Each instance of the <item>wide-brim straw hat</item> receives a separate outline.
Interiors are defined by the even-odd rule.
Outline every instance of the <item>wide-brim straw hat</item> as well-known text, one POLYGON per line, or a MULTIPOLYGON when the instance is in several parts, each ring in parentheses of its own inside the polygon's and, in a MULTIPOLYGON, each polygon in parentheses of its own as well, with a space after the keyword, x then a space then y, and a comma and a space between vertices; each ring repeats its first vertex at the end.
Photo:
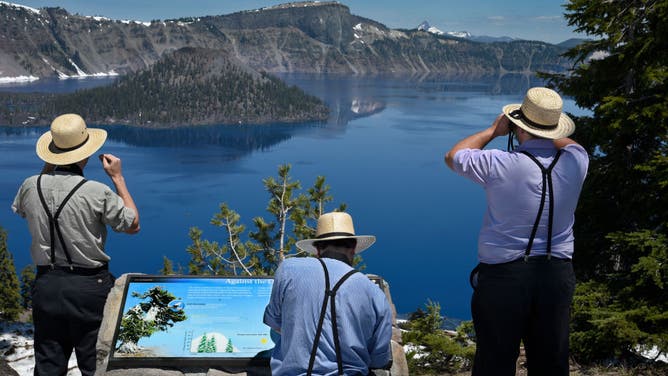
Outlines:
POLYGON ((503 112, 508 118, 512 122, 529 133, 535 136, 548 139, 558 139, 567 137, 573 133, 575 129, 575 125, 573 121, 569 116, 562 112, 563 108, 563 102, 559 94, 550 89, 542 87, 536 87, 528 90, 522 104, 509 104, 503 107, 503 112))
POLYGON ((43 134, 38 140, 36 146, 36 152, 40 159, 48 163, 55 165, 67 165, 75 163, 89 157, 99 150, 106 140, 108 134, 104 129, 88 128, 82 117, 76 114, 64 114, 55 118, 51 124, 50 130, 43 134))
POLYGON ((357 239, 355 251, 356 254, 368 249, 376 240, 375 236, 369 235, 355 235, 352 218, 349 214, 342 212, 331 212, 321 215, 318 219, 315 238, 297 241, 296 245, 299 249, 313 254, 317 254, 317 250, 313 244, 318 241, 342 239, 357 239))

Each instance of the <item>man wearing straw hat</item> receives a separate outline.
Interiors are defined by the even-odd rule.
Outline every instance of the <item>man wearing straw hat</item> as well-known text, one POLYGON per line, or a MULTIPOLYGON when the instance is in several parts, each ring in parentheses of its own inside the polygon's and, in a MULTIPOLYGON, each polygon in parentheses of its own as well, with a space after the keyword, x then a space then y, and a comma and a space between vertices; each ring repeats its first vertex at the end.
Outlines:
POLYGON ((271 367, 273 375, 367 375, 370 369, 388 367, 391 360, 391 312, 388 301, 381 289, 365 276, 351 267, 354 255, 370 247, 375 241, 375 237, 355 235, 351 215, 341 212, 332 212, 321 215, 317 223, 316 238, 297 241, 297 248, 318 257, 289 258, 283 261, 276 272, 270 301, 265 311, 264 322, 280 334, 272 354, 271 367))
POLYGON ((89 159, 105 142, 107 134, 105 130, 87 128, 83 119, 77 114, 65 114, 54 119, 48 132, 40 137, 36 145, 36 153, 45 163, 42 173, 25 179, 16 196, 11 209, 26 219, 32 237, 31 256, 37 267, 37 275, 32 294, 34 327, 35 375, 63 375, 67 372, 69 356, 75 351, 79 368, 83 376, 93 375, 96 367, 96 346, 97 336, 107 295, 115 279, 108 271, 109 256, 105 253, 106 225, 115 231, 133 234, 139 231, 138 211, 128 190, 121 169, 121 160, 110 154, 99 155, 103 168, 115 186, 115 193, 107 185, 83 178, 83 171, 89 159))
POLYGON ((491 126, 458 142, 446 155, 446 164, 457 173, 483 186, 487 199, 487 208, 479 235, 478 248, 479 264, 470 275, 474 291, 471 304, 477 344, 473 375, 514 375, 521 340, 524 344, 529 375, 569 375, 568 337, 569 333, 569 315, 575 284, 575 279, 571 261, 574 249, 573 227, 575 210, 588 167, 588 155, 580 145, 567 137, 574 131, 574 123, 562 110, 562 99, 554 90, 538 87, 529 89, 522 104, 507 104, 491 126), (509 150, 482 150, 493 138, 509 135, 509 150), (513 151, 512 134, 517 136, 520 146, 513 151))

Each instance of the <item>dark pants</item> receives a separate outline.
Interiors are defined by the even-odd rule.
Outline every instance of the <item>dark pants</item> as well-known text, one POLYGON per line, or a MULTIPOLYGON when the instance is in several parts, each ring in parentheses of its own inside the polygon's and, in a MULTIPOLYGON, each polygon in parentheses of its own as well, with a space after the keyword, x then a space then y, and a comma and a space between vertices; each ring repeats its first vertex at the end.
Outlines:
POLYGON ((517 261, 503 264, 480 264, 477 285, 472 297, 472 313, 477 340, 477 345, 472 376, 515 376, 516 364, 519 353, 520 341, 524 343, 527 359, 528 375, 533 376, 567 376, 569 372, 569 323, 570 309, 575 286, 575 278, 571 260, 540 257, 532 257, 526 262, 522 259, 517 261))
POLYGON ((38 271, 33 291, 33 308, 35 364, 34 376, 66 375, 68 361, 73 349, 76 354, 78 366, 83 376, 94 375, 96 366, 96 343, 106 298, 114 282, 114 277, 106 270, 99 270, 82 275, 57 269, 48 272, 38 271))

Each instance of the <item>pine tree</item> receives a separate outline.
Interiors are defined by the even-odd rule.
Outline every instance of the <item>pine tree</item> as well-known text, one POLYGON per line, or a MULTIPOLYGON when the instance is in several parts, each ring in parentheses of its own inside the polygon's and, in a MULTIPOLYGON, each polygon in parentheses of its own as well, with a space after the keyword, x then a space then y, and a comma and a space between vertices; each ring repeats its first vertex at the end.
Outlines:
POLYGON ((35 277, 35 269, 34 265, 30 264, 23 268, 20 274, 20 286, 21 304, 22 308, 27 309, 32 309, 32 289, 34 285, 35 277))
POLYGON ((442 329, 443 321, 440 304, 436 302, 429 301, 426 306, 426 312, 420 309, 412 314, 405 331, 402 335, 403 342, 409 347, 406 356, 411 374, 433 374, 456 373, 465 369, 471 365, 475 352, 475 348, 469 339, 469 333, 465 332, 470 329, 470 322, 465 323, 457 330, 458 334, 454 337, 449 335, 442 329))
POLYGON ((575 231, 576 247, 574 262, 579 283, 576 289, 572 322, 571 349, 579 361, 595 361, 617 357, 623 359, 634 356, 638 346, 642 349, 656 348, 665 354, 668 349, 668 179, 668 0, 607 1, 603 0, 571 0, 566 6, 569 25, 595 38, 572 49, 567 54, 577 62, 571 75, 551 76, 552 81, 565 94, 573 97, 579 106, 590 109, 593 115, 576 118, 577 130, 575 137, 590 153, 590 166, 576 214, 575 231))
MULTIPOLYGON (((329 186, 325 184, 325 178, 321 176, 317 177, 314 186, 305 193, 301 191, 301 182, 292 180, 290 175, 291 165, 280 165, 278 169, 278 176, 264 179, 263 184, 269 196, 267 211, 272 216, 272 221, 268 221, 261 217, 252 218, 255 230, 248 233, 247 240, 243 241, 246 226, 241 223, 241 216, 225 203, 220 204, 219 210, 211 220, 211 224, 223 230, 225 237, 224 245, 202 238, 202 230, 192 227, 188 233, 193 243, 186 249, 191 257, 188 268, 190 274, 237 275, 272 275, 280 262, 286 257, 305 256, 302 252, 293 250, 294 245, 298 239, 312 237, 315 233, 315 224, 319 215, 325 211, 325 204, 333 200, 329 186)), ((361 270, 364 268, 361 257, 355 255, 354 266, 361 270)), ((342 203, 336 210, 343 211, 347 208, 342 203)))
POLYGON ((11 321, 16 320, 21 312, 20 301, 19 284, 12 256, 7 247, 7 234, 5 230, 0 227, 0 280, 2 284, 0 287, 0 319, 11 321))
POLYGON ((207 343, 207 338, 206 334, 207 333, 203 334, 200 340, 197 351, 198 353, 202 353, 206 352, 206 348, 208 341, 207 343))
POLYGON ((232 353, 234 352, 234 349, 231 338, 230 340, 229 338, 226 347, 225 352, 232 353))
POLYGON ((206 350, 205 352, 209 353, 213 353, 217 352, 217 348, 215 336, 212 335, 208 340, 206 344, 206 350))

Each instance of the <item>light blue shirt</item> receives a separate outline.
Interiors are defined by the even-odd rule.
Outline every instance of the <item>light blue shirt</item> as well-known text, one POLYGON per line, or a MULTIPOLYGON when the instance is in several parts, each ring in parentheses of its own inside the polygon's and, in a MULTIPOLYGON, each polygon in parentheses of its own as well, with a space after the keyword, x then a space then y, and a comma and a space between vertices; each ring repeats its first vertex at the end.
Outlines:
MULTIPOLYGON (((323 268, 317 259, 310 257, 304 258, 290 258, 282 262, 276 272, 270 301, 265 311, 264 322, 271 327, 280 329, 281 334, 272 353, 271 368, 273 375, 297 376, 306 374, 310 356, 324 297, 325 285, 323 268)), ((355 273, 342 284, 336 295, 336 308, 339 339, 341 347, 344 373, 350 375, 358 373, 367 374, 369 368, 381 368, 387 365, 391 359, 391 320, 392 314, 387 299, 381 289, 361 273, 355 273)), ((330 311, 329 301, 316 356, 313 375, 337 375, 337 366, 330 311)), ((351 270, 350 266, 340 261, 328 258, 322 258, 328 269, 331 289, 345 273, 351 270)))
MULTIPOLYGON (((481 185, 485 189, 487 200, 487 208, 479 235, 478 246, 478 257, 480 262, 491 264, 504 263, 523 257, 539 208, 542 190, 542 177, 540 168, 527 156, 518 151, 525 150, 534 155, 546 169, 552 161, 557 151, 552 140, 532 139, 525 142, 513 152, 497 150, 462 149, 455 154, 453 162, 454 171, 481 185)), ((565 146, 552 172, 554 196, 554 213, 551 252, 553 257, 572 259, 574 238, 573 234, 574 214, 583 183, 586 175, 589 161, 586 151, 578 143, 565 146)), ((531 256, 546 255, 549 199, 549 195, 546 191, 546 199, 544 208, 531 251, 531 256)))

